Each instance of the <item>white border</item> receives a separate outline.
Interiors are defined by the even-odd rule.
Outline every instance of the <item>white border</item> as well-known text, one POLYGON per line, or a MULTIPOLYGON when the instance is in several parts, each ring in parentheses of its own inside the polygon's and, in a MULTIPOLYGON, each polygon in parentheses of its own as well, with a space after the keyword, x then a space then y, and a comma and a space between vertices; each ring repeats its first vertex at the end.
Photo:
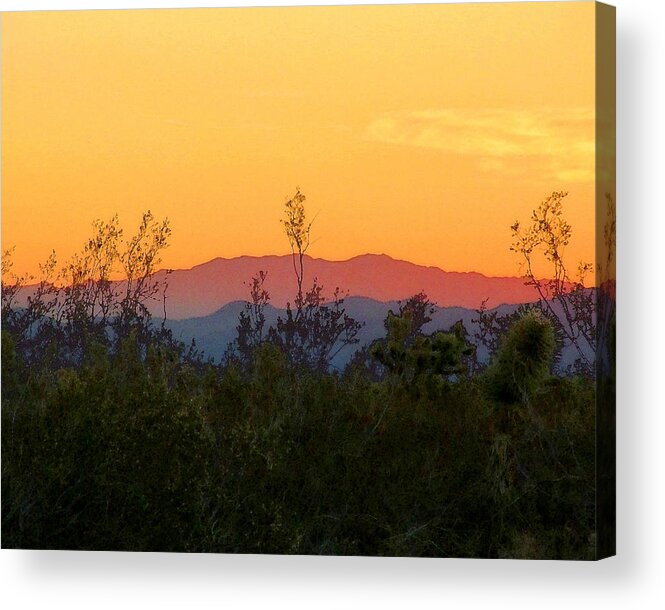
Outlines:
MULTIPOLYGON (((614 0, 618 8, 618 200, 619 305, 618 345, 619 557, 597 563, 239 556, 0 551, 0 597, 10 608, 130 608, 219 606, 226 602, 230 608, 405 608, 434 606, 456 608, 645 608, 664 607, 665 495, 661 440, 665 432, 663 389, 664 336, 662 276, 665 191, 664 160, 664 92, 665 38, 662 0, 614 0)), ((33 1, 3 1, 1 10, 239 6, 271 6, 287 4, 352 4, 347 1, 283 1, 187 2, 33 1)))

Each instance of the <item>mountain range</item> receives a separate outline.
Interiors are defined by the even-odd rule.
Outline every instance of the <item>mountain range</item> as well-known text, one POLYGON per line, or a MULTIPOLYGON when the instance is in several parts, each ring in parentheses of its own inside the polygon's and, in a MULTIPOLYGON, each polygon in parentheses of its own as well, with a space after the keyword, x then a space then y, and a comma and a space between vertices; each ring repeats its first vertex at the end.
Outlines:
MULTIPOLYGON (((426 333, 449 329, 460 319, 472 338, 477 328, 477 310, 484 301, 488 310, 497 309, 501 316, 510 313, 522 304, 537 301, 539 296, 536 290, 517 277, 490 277, 474 272, 449 272, 436 267, 419 265, 385 255, 365 254, 342 261, 333 261, 305 256, 303 290, 310 289, 315 278, 323 288, 324 297, 331 300, 337 287, 344 297, 344 308, 348 315, 363 325, 357 336, 358 343, 343 349, 332 364, 342 369, 356 350, 385 335, 384 321, 389 311, 398 311, 399 302, 422 291, 435 306, 432 321, 423 328, 426 333)), ((293 303, 297 288, 292 255, 270 255, 258 257, 217 258, 191 268, 169 271, 161 270, 154 275, 157 281, 167 280, 166 306, 167 322, 175 337, 189 344, 193 340, 206 357, 219 361, 237 334, 238 317, 250 298, 251 279, 263 271, 266 275, 263 286, 270 296, 270 303, 264 309, 266 329, 274 325, 280 316, 284 317, 287 303, 293 303)), ((161 298, 146 304, 158 320, 164 316, 164 303, 161 298)), ((25 305, 36 287, 27 285, 19 294, 17 305, 25 305)), ((576 354, 567 345, 561 358, 563 363, 571 363, 576 354)), ((484 360, 483 347, 478 346, 480 359, 484 360)))
MULTIPOLYGON (((211 358, 217 362, 221 361, 230 343, 236 338, 239 313, 245 308, 246 301, 236 301, 227 304, 211 315, 180 320, 168 320, 167 325, 172 331, 175 338, 189 344, 194 340, 197 348, 206 359, 211 358)), ((358 342, 342 349, 331 363, 335 369, 343 369, 357 350, 384 336, 386 332, 384 322, 389 311, 397 312, 399 308, 399 301, 380 302, 364 297, 348 297, 343 304, 346 314, 363 324, 357 335, 358 342)), ((423 333, 428 334, 440 330, 449 331, 456 322, 462 321, 469 335, 469 340, 477 346, 477 356, 481 362, 487 361, 489 355, 485 347, 473 337, 478 330, 477 320, 478 316, 476 310, 459 307, 435 307, 430 320, 423 328, 423 333)), ((275 325, 277 318, 285 316, 285 311, 269 305, 264 308, 265 322, 265 329, 275 325)), ((574 347, 566 343, 561 354, 560 366, 564 369, 578 357, 574 347)), ((496 311, 501 316, 510 314, 518 308, 519 304, 505 304, 488 311, 496 311)))
MULTIPOLYGON (((535 301, 539 298, 534 288, 525 284, 521 277, 490 277, 474 272, 450 272, 431 266, 422 266, 385 255, 365 254, 341 261, 333 261, 305 256, 304 263, 305 276, 303 288, 311 287, 315 277, 324 288, 324 295, 330 299, 337 287, 346 297, 365 297, 380 302, 402 300, 423 291, 431 301, 442 307, 461 307, 476 310, 485 299, 489 308, 505 304, 516 304, 535 301)), ((168 275, 167 314, 169 319, 176 320, 210 315, 229 303, 248 300, 252 277, 263 271, 267 274, 264 287, 270 295, 270 303, 277 308, 285 308, 287 303, 293 301, 297 286, 291 255, 256 257, 217 258, 189 269, 174 270, 168 275)), ((154 303, 154 315, 162 316, 163 303, 154 303)), ((166 271, 159 271, 156 278, 162 279, 166 271)))
MULTIPOLYGON (((174 337, 188 344, 194 339, 197 349, 203 352, 204 357, 213 359, 218 362, 224 355, 229 344, 236 338, 239 313, 245 308, 246 301, 235 301, 224 306, 211 315, 183 320, 170 320, 167 324, 173 333, 174 337)), ((390 309, 395 313, 399 307, 398 301, 380 302, 364 297, 348 297, 343 304, 346 314, 363 324, 357 335, 358 343, 345 347, 332 362, 333 366, 343 368, 355 351, 385 335, 384 322, 390 309)), ((475 311, 458 307, 443 308, 435 307, 430 322, 422 329, 426 334, 438 330, 449 330, 455 322, 462 320, 469 332, 473 333, 477 325, 472 321, 478 315, 475 311)), ((275 324, 279 316, 284 317, 285 311, 269 305, 264 309, 266 330, 275 324)), ((509 313, 518 306, 512 305, 505 305, 500 308, 502 314, 509 313)))

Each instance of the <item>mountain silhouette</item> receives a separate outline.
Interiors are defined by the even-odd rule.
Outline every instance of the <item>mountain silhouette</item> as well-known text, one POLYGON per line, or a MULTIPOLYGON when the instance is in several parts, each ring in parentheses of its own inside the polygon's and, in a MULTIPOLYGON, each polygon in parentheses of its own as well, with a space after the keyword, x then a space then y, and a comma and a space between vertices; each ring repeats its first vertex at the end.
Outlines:
MULTIPOLYGON (((245 307, 245 301, 236 301, 225 305, 210 315, 181 320, 171 320, 166 324, 172 331, 175 338, 189 344, 193 340, 205 359, 210 358, 217 362, 221 362, 229 345, 237 336, 238 315, 245 307)), ((400 304, 396 301, 381 302, 365 297, 350 297, 344 301, 344 308, 347 314, 363 324, 358 333, 358 343, 347 346, 340 351, 331 363, 333 367, 339 370, 343 369, 357 350, 384 336, 386 332, 384 322, 389 311, 397 312, 400 304)), ((434 307, 430 321, 423 328, 423 333, 428 334, 439 330, 448 331, 458 321, 462 321, 469 334, 469 340, 478 346, 478 357, 481 362, 486 362, 489 357, 487 350, 473 338, 478 329, 476 310, 459 307, 434 307)), ((276 325, 277 317, 285 317, 285 311, 269 305, 264 309, 266 333, 268 327, 276 325)), ((563 349, 559 366, 564 369, 575 361, 577 354, 573 346, 566 342, 563 349)), ((520 305, 500 305, 495 309, 500 316, 505 316, 515 311, 520 305)))
MULTIPOLYGON (((449 272, 433 266, 422 266, 385 255, 365 254, 341 261, 333 261, 305 256, 305 288, 310 287, 315 277, 324 288, 326 298, 332 298, 335 288, 339 287, 344 295, 366 297, 381 302, 386 302, 405 299, 421 291, 440 307, 462 307, 475 310, 486 298, 488 307, 537 301, 538 296, 534 288, 525 284, 523 279, 516 277, 490 277, 474 272, 449 272)), ((272 306, 283 309, 289 301, 293 303, 296 287, 291 255, 257 257, 217 258, 189 269, 175 270, 168 276, 167 314, 170 319, 183 319, 210 315, 229 303, 248 300, 250 279, 261 271, 268 272, 264 286, 270 294, 272 306)), ((162 303, 155 303, 153 313, 159 317, 162 313, 162 303)))

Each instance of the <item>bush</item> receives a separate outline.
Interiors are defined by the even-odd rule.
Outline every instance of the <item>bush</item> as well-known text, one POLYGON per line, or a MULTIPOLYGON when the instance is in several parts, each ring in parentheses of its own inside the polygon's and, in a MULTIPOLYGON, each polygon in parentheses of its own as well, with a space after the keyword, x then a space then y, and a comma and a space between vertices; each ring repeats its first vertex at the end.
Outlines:
POLYGON ((513 324, 501 343, 499 350, 486 373, 487 388, 492 397, 503 402, 528 402, 539 388, 549 373, 555 348, 554 332, 551 323, 545 318, 534 313, 529 313, 513 324))

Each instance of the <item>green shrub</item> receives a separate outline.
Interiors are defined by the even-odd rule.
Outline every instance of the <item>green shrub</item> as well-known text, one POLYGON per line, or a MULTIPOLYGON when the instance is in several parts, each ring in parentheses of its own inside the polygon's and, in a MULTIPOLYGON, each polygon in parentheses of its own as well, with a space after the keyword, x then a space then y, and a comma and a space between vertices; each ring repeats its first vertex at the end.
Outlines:
POLYGON ((508 403, 521 401, 526 403, 530 400, 549 374, 555 347, 554 331, 549 320, 534 313, 529 313, 513 324, 502 340, 498 352, 486 373, 485 377, 489 394, 497 400, 508 403))

